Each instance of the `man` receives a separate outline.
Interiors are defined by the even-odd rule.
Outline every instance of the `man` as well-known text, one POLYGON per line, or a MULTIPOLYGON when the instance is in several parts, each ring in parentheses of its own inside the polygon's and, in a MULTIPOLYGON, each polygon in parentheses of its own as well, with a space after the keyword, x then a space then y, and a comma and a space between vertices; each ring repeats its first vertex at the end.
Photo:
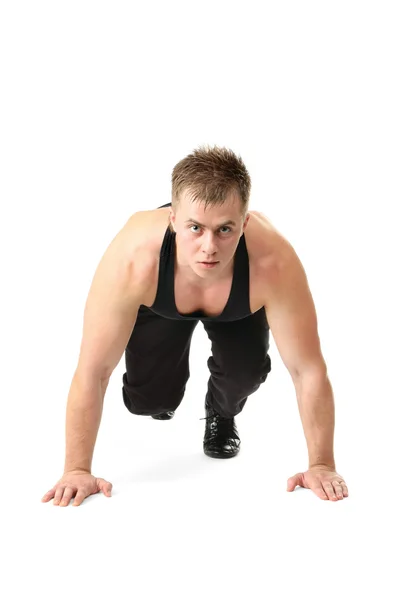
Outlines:
POLYGON ((91 464, 105 393, 111 375, 125 351, 126 371, 123 376, 122 399, 130 413, 166 420, 171 419, 182 400, 189 375, 189 349, 194 328, 201 320, 212 343, 212 355, 208 360, 210 375, 205 401, 206 420, 203 447, 205 454, 214 458, 231 458, 239 453, 240 441, 234 418, 243 408, 248 398, 264 382, 272 367, 268 353, 270 328, 282 358, 293 379, 309 454, 309 470, 289 478, 287 491, 293 491, 297 485, 311 489, 322 499, 336 500, 348 496, 347 485, 336 471, 333 452, 334 410, 333 394, 320 346, 315 309, 303 267, 293 248, 262 213, 248 210, 251 180, 242 159, 226 148, 201 147, 176 164, 172 174, 172 203, 134 214, 110 244, 97 267, 85 305, 83 334, 78 364, 73 377, 67 403, 65 467, 63 477, 41 500, 66 506, 74 495, 78 506, 86 496, 100 491, 111 496, 111 483, 91 475, 91 464))

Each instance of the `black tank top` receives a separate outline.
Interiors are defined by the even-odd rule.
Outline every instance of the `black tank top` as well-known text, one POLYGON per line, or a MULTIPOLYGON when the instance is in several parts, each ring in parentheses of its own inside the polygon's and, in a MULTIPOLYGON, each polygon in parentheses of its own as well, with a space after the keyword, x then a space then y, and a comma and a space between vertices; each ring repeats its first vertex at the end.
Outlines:
MULTIPOLYGON (((244 232, 240 238, 234 257, 234 265, 233 276, 230 294, 226 305, 221 314, 213 317, 208 316, 201 310, 186 314, 179 313, 175 304, 174 289, 175 254, 175 240, 176 234, 167 227, 160 252, 158 286, 155 300, 150 310, 159 315, 171 319, 213 321, 233 321, 242 319, 252 314, 249 301, 249 262, 244 232)), ((168 203, 157 208, 163 208, 172 205, 168 203)))

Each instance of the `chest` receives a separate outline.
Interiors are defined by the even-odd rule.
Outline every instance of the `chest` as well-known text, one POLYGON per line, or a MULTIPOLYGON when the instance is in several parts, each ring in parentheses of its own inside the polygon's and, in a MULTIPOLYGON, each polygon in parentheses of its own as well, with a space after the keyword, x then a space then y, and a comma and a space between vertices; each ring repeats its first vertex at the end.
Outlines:
MULTIPOLYGON (((215 283, 204 289, 191 285, 177 272, 174 281, 174 293, 175 303, 178 313, 185 314, 201 311, 211 317, 220 315, 223 311, 229 299, 232 287, 233 275, 215 282, 215 283)), ((260 271, 255 264, 249 263, 249 283, 242 283, 248 287, 249 293, 249 300, 251 312, 255 312, 264 305, 262 279, 260 276, 260 271)))

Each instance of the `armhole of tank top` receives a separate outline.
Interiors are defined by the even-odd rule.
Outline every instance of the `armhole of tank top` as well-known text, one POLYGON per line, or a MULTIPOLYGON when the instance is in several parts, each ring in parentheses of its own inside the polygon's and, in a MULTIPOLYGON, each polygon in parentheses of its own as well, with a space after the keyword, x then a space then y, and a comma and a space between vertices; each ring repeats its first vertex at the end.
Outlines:
POLYGON ((143 286, 143 293, 146 301, 148 295, 157 294, 157 289, 153 288, 157 285, 159 273, 159 262, 161 258, 161 251, 165 237, 165 227, 162 232, 160 226, 160 232, 154 234, 154 236, 143 234, 134 251, 132 259, 133 261, 137 260, 141 261, 145 260, 147 266, 145 266, 143 271, 140 276, 140 281, 143 286))
POLYGON ((154 284, 155 273, 158 268, 156 265, 156 257, 150 251, 146 257, 146 251, 143 247, 133 252, 132 260, 133 266, 133 276, 135 285, 140 289, 140 304, 146 304, 149 294, 151 295, 152 291, 152 287, 154 284), (136 267, 138 269, 136 278, 134 274, 136 267), (136 261, 139 267, 135 266, 136 261), (144 263, 140 266, 140 262, 144 263))

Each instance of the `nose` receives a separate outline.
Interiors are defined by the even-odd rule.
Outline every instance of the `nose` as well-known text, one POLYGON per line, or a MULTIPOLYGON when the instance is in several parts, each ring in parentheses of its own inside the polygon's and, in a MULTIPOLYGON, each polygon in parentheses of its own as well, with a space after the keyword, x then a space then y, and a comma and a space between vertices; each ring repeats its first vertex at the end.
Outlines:
POLYGON ((202 250, 208 259, 212 257, 216 252, 217 251, 217 247, 214 241, 214 238, 212 234, 208 234, 210 235, 205 235, 202 246, 202 250))

